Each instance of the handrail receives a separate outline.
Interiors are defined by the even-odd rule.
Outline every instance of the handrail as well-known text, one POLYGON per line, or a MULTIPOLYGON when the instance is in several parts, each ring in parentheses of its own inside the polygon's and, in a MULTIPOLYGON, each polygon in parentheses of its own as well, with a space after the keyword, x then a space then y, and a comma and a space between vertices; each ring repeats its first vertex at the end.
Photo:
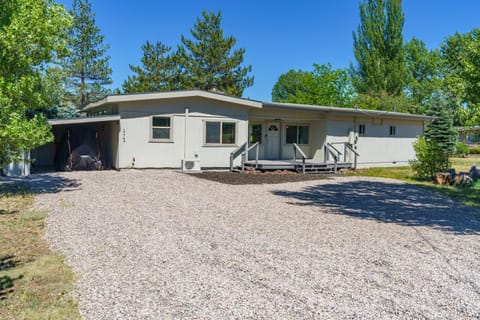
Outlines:
POLYGON ((230 154, 230 171, 234 171, 234 160, 239 156, 243 157, 242 158, 241 165, 241 171, 245 171, 245 164, 247 161, 249 151, 250 151, 255 148, 256 150, 255 164, 255 168, 258 168, 259 150, 259 142, 257 142, 250 146, 249 147, 248 142, 246 142, 240 146, 232 152, 230 154))
POLYGON ((245 163, 248 159, 248 155, 251 150, 255 148, 255 168, 258 169, 259 151, 259 143, 257 140, 257 142, 250 146, 246 148, 247 149, 243 152, 242 153, 242 172, 244 169, 244 165, 245 163))
POLYGON ((337 171, 337 165, 339 157, 342 154, 330 143, 325 143, 324 146, 324 152, 325 162, 327 162, 327 156, 328 158, 327 150, 334 158, 334 173, 338 172, 337 171), (333 152, 332 150, 333 148, 333 152))
POLYGON ((345 149, 349 149, 354 155, 354 165, 353 167, 355 171, 357 168, 357 157, 359 157, 360 156, 358 152, 355 151, 357 150, 354 150, 353 146, 349 143, 345 143, 345 149))
POLYGON ((232 152, 230 154, 230 171, 233 171, 233 165, 234 161, 239 155, 243 154, 244 150, 248 148, 248 142, 246 142, 232 152))
POLYGON ((305 156, 305 154, 298 145, 299 144, 293 143, 294 156, 294 160, 296 163, 297 159, 296 152, 298 151, 302 158, 302 173, 305 174, 306 154, 305 156))
POLYGON ((327 142, 326 144, 330 147, 337 152, 338 156, 342 155, 342 154, 339 150, 334 147, 333 143, 327 142))

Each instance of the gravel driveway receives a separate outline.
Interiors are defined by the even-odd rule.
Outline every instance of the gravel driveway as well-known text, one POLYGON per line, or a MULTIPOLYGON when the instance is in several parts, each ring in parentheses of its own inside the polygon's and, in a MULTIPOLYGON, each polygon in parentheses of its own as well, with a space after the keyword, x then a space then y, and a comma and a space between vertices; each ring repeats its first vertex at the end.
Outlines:
POLYGON ((424 190, 392 180, 351 177, 270 185, 225 185, 171 171, 149 170, 120 171, 58 173, 34 176, 32 183, 39 191, 37 206, 51 211, 46 236, 54 249, 64 253, 78 275, 77 290, 81 312, 85 319, 355 319, 480 319, 480 212, 424 190))

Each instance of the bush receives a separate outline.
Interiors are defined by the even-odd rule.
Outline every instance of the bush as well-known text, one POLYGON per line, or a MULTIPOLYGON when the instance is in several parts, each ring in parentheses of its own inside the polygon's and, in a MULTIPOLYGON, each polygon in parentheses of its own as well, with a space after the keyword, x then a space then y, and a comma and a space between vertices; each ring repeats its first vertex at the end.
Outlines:
POLYGON ((461 154, 467 155, 471 152, 470 151, 467 145, 463 142, 457 142, 456 147, 456 154, 463 155, 461 154))
POLYGON ((412 168, 416 174, 420 178, 429 178, 433 180, 437 172, 444 172, 450 170, 451 164, 449 161, 449 154, 445 152, 439 144, 431 141, 427 141, 424 137, 419 137, 417 141, 414 144, 414 148, 416 155, 416 160, 409 161, 412 168))
POLYGON ((473 147, 469 148, 469 153, 472 154, 480 154, 480 147, 473 147))

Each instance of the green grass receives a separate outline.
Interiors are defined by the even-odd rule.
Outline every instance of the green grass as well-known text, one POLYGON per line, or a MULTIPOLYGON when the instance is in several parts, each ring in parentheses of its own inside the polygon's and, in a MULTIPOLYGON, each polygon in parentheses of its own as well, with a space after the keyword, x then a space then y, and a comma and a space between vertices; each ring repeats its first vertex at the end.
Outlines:
MULTIPOLYGON (((436 193, 446 196, 458 202, 473 206, 480 208, 480 181, 477 181, 473 186, 467 187, 445 186, 438 185, 431 182, 415 178, 415 174, 410 167, 407 166, 403 167, 375 168, 361 169, 356 172, 349 172, 345 174, 351 175, 377 177, 390 178, 404 181, 411 184, 417 185, 430 191, 436 193)), ((471 166, 478 163, 480 165, 480 157, 470 157, 468 158, 451 158, 452 165, 456 170, 457 172, 464 171, 468 172, 471 166)))
POLYGON ((19 186, 7 187, 0 185, 0 318, 5 319, 80 319, 76 302, 69 294, 72 288, 74 277, 72 270, 64 263, 63 257, 49 250, 47 244, 42 238, 44 231, 44 220, 48 213, 33 210, 32 205, 35 197, 25 189, 19 186))

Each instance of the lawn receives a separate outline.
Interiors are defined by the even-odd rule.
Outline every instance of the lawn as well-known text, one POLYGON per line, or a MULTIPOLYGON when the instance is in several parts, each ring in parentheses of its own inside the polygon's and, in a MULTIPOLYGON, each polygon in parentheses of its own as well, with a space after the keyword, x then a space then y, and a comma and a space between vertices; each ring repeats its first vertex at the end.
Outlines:
MULTIPOLYGON (((345 174, 352 175, 391 178, 400 180, 423 187, 433 192, 441 194, 451 198, 454 200, 471 206, 480 207, 480 184, 478 183, 470 187, 465 187, 445 186, 434 184, 429 181, 424 181, 416 179, 413 170, 408 166, 403 167, 381 168, 375 168, 361 169, 356 172, 349 172, 345 174)), ((478 163, 480 166, 480 157, 476 156, 472 156, 467 158, 451 158, 452 166, 458 172, 463 171, 468 172, 472 165, 478 163)))
POLYGON ((0 184, 0 314, 2 319, 80 319, 76 301, 68 294, 71 290, 74 277, 72 270, 65 264, 61 256, 50 251, 47 244, 42 238, 44 231, 44 220, 47 213, 32 210, 34 196, 21 186, 6 186, 0 184))

